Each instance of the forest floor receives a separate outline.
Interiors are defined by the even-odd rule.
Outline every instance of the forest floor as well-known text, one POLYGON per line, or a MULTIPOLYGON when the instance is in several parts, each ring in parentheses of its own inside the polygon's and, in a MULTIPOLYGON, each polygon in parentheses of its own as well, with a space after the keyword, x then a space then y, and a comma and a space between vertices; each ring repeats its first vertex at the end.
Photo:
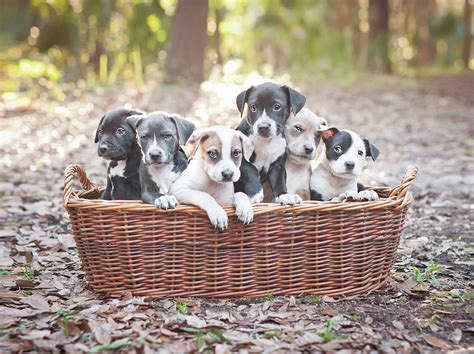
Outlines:
POLYGON ((473 193, 474 157, 474 76, 424 77, 416 80, 380 77, 366 77, 350 85, 323 83, 298 87, 307 95, 307 107, 325 116, 332 125, 357 131, 366 136, 382 151, 380 157, 365 173, 365 181, 379 185, 395 185, 409 164, 419 165, 420 172, 413 188, 415 199, 410 209, 392 273, 387 285, 383 290, 368 295, 343 298, 318 297, 274 297, 234 300, 169 299, 135 298, 126 294, 120 299, 109 300, 96 296, 84 280, 66 212, 61 203, 64 168, 71 163, 83 163, 92 180, 99 184, 104 183, 105 163, 96 156, 96 147, 93 141, 96 125, 105 111, 125 106, 148 110, 175 111, 204 125, 217 122, 233 125, 240 119, 234 105, 234 96, 249 83, 209 81, 196 88, 158 87, 109 89, 97 88, 82 92, 73 91, 61 102, 46 98, 39 98, 19 107, 0 101, 0 226, 0 352, 23 351, 53 351, 82 352, 114 349, 125 351, 149 352, 159 349, 163 352, 208 351, 219 353, 231 351, 254 352, 336 351, 341 349, 374 350, 386 352, 418 352, 474 349, 472 214, 474 207, 473 193))

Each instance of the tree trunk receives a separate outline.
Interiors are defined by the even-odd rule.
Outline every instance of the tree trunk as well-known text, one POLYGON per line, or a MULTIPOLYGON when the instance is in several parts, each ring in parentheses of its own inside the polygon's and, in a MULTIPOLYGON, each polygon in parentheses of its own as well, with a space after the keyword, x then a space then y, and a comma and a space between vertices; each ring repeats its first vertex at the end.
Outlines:
POLYGON ((464 66, 466 69, 470 69, 470 59, 471 55, 472 37, 471 29, 472 13, 472 7, 469 0, 465 0, 464 13, 464 29, 463 52, 463 56, 464 66))
POLYGON ((391 72, 391 68, 389 56, 389 0, 369 0, 369 41, 368 46, 367 69, 371 71, 389 73, 391 72))
POLYGON ((179 0, 173 22, 170 47, 167 57, 165 80, 166 83, 175 83, 181 81, 201 82, 204 78, 204 62, 207 43, 208 0, 179 0))
POLYGON ((437 52, 436 47, 436 42, 434 38, 431 38, 429 31, 429 20, 436 12, 437 8, 437 4, 436 0, 418 0, 414 2, 414 7, 415 13, 412 15, 415 17, 416 25, 415 33, 418 40, 418 53, 416 59, 417 65, 422 66, 431 64, 435 61, 437 52))

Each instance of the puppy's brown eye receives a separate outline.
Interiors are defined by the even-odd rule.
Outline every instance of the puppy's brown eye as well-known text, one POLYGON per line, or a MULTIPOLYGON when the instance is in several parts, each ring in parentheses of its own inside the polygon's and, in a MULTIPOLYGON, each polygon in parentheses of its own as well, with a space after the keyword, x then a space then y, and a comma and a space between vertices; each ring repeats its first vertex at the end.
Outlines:
POLYGON ((253 105, 250 105, 250 109, 252 112, 256 112, 257 110, 257 108, 255 104, 251 104, 253 105))
POLYGON ((147 139, 147 135, 141 135, 140 138, 142 140, 146 140, 147 139))
POLYGON ((365 153, 361 150, 358 150, 358 155, 363 156, 364 154, 365 153))
POLYGON ((125 133, 125 129, 121 128, 118 128, 116 132, 117 132, 118 135, 123 135, 125 133))
POLYGON ((275 111, 279 111, 281 109, 281 105, 277 103, 273 105, 273 110, 275 111))
POLYGON ((172 134, 168 134, 170 133, 166 134, 162 137, 167 140, 168 140, 172 138, 172 134))
POLYGON ((237 149, 232 152, 232 156, 233 158, 237 158, 241 155, 241 151, 237 149))
POLYGON ((208 151, 208 156, 212 159, 216 159, 218 155, 217 151, 215 150, 212 150, 208 151))
POLYGON ((101 136, 103 135, 103 133, 102 129, 99 129, 98 131, 98 135, 101 136))
POLYGON ((294 125, 295 130, 299 132, 299 133, 303 132, 303 130, 300 126, 296 125, 295 127, 294 125))

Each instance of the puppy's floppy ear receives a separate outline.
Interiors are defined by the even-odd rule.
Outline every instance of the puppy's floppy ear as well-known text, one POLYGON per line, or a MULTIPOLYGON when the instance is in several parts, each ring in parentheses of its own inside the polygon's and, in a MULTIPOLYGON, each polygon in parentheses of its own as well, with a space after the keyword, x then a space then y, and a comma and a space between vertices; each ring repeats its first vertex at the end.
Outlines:
POLYGON ((96 131, 95 138, 94 142, 97 143, 98 143, 99 139, 99 131, 102 124, 105 118, 105 114, 101 119, 99 123, 96 131))
POLYGON ((193 123, 188 120, 177 115, 173 115, 169 117, 173 122, 176 128, 180 145, 185 145, 188 140, 193 132, 195 127, 194 123, 193 123))
POLYGON ((242 144, 243 152, 243 156, 245 160, 250 161, 250 159, 254 152, 254 145, 250 138, 248 137, 240 131, 236 131, 242 144))
POLYGON ((126 122, 135 130, 140 124, 146 116, 145 114, 139 113, 140 114, 130 115, 131 116, 127 117, 126 122))
POLYGON ((287 92, 287 93, 291 109, 292 112, 296 115, 304 106, 306 101, 306 97, 304 95, 288 86, 285 85, 281 87, 287 92))
POLYGON ((328 141, 330 139, 340 131, 337 128, 333 127, 326 129, 321 132, 321 136, 322 136, 324 142, 328 141))
POLYGON ((192 148, 191 147, 191 152, 189 158, 193 158, 197 151, 202 140, 207 138, 209 135, 209 129, 207 128, 200 128, 196 130, 195 130, 189 138, 186 144, 190 144, 192 148))
POLYGON ((242 92, 237 96, 236 101, 237 107, 242 117, 245 105, 246 102, 247 104, 248 97, 254 88, 253 86, 250 86, 248 89, 242 92))
POLYGON ((371 144, 368 139, 364 138, 361 140, 363 140, 366 150, 366 156, 370 156, 371 157, 374 162, 378 156, 379 156, 380 152, 375 145, 371 144))

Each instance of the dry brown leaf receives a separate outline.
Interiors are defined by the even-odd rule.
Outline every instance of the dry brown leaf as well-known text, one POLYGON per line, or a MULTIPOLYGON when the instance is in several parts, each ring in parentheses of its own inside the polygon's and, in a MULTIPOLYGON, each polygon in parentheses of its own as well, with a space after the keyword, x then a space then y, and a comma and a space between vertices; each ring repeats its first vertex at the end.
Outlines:
POLYGON ((49 306, 48 302, 43 296, 39 295, 32 295, 21 299, 21 303, 22 302, 29 305, 33 308, 40 310, 48 311, 49 310, 49 306))
POLYGON ((430 334, 428 334, 424 333, 426 334, 421 334, 421 337, 429 344, 434 347, 446 350, 451 348, 451 345, 446 341, 442 339, 437 337, 430 334))

